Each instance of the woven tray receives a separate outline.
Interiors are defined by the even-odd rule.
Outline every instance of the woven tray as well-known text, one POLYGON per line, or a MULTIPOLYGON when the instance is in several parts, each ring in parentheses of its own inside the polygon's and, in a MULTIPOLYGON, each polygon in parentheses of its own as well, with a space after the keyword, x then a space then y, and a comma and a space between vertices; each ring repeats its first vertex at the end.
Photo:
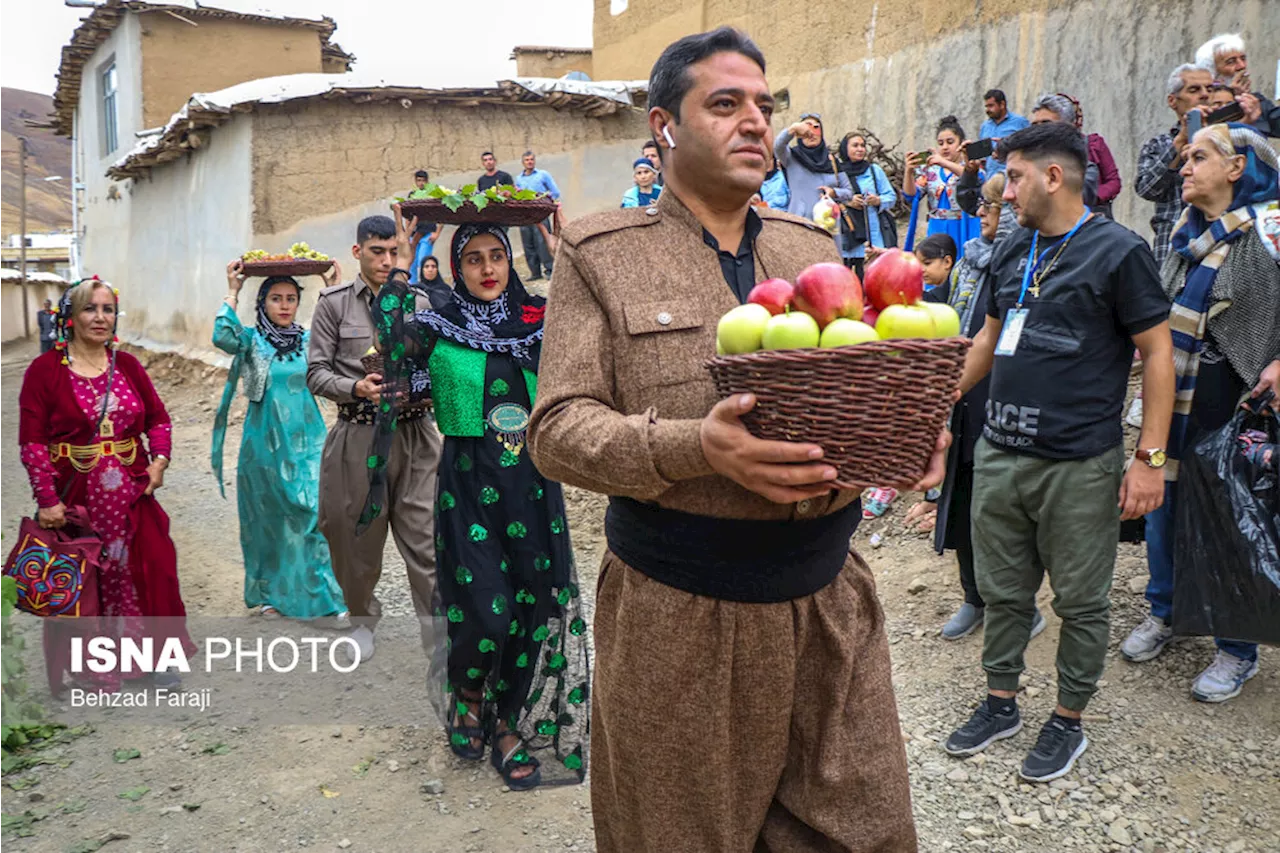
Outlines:
POLYGON ((529 200, 508 200, 501 202, 491 202, 479 211, 469 200, 455 211, 451 210, 438 199, 411 199, 400 203, 402 213, 406 217, 415 216, 421 221, 454 225, 473 223, 486 223, 507 226, 533 225, 551 218, 556 210, 556 202, 549 197, 529 200))
POLYGON ((332 260, 319 261, 315 260, 298 260, 294 261, 244 261, 242 271, 245 276, 259 276, 263 277, 278 276, 299 276, 320 275, 329 270, 333 264, 332 260))
POLYGON ((941 429, 946 425, 970 341, 961 337, 936 340, 900 340, 875 342, 839 348, 785 350, 716 357, 706 363, 720 397, 749 392, 757 395, 757 406, 742 418, 750 433, 762 439, 817 443, 838 471, 837 487, 860 490, 868 486, 909 488, 922 477, 941 429))
MULTIPOLYGON (((375 374, 383 375, 385 362, 382 353, 368 353, 361 358, 361 362, 366 374, 375 374)), ((432 399, 429 391, 425 390, 418 393, 408 393, 402 404, 407 407, 415 407, 432 404, 432 399)))

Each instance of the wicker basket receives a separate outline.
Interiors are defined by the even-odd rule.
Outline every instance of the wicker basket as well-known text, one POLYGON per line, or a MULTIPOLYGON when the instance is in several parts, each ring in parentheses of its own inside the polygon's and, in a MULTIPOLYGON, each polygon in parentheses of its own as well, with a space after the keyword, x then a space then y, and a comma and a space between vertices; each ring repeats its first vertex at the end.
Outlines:
POLYGON ((551 197, 523 200, 492 201, 479 211, 469 200, 455 211, 451 210, 438 199, 410 199, 400 203, 401 212, 406 217, 416 216, 419 221, 455 225, 474 223, 486 223, 507 226, 533 225, 551 218, 556 213, 556 203, 551 197))
POLYGON ((769 351, 713 358, 706 364, 720 397, 749 392, 757 395, 757 406, 742 419, 751 433, 762 439, 817 443, 838 471, 837 487, 854 489, 877 486, 909 488, 923 476, 940 430, 945 426, 970 342, 962 337, 937 340, 893 340, 836 348, 769 351))
POLYGON ((333 264, 333 260, 305 260, 301 259, 290 261, 267 260, 263 261, 243 261, 242 272, 244 276, 259 276, 263 277, 278 276, 300 276, 321 275, 330 269, 333 264))

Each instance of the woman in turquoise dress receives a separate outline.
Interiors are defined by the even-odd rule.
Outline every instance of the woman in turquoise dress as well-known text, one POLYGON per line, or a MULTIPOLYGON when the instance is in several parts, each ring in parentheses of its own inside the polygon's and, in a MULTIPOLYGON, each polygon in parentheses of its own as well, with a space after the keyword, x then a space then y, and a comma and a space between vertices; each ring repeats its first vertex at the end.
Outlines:
MULTIPOLYGON (((511 790, 583 781, 586 770, 590 683, 586 647, 587 625, 582 613, 561 485, 542 476, 529 457, 524 438, 535 393, 546 299, 528 294, 511 264, 511 247, 504 228, 488 224, 461 224, 450 247, 454 288, 437 288, 426 294, 409 289, 406 276, 393 273, 376 298, 372 313, 385 359, 384 380, 395 395, 384 391, 370 467, 373 472, 364 521, 375 517, 386 500, 385 464, 399 406, 431 394, 444 445, 438 476, 436 521, 439 600, 435 609, 447 627, 447 729, 451 751, 464 760, 480 760, 490 746, 490 761, 511 790)), ((398 222, 398 239, 406 232, 404 222, 398 222)))
MULTIPOLYGON (((308 332, 295 321, 302 287, 291 277, 266 278, 258 290, 255 328, 243 327, 235 310, 244 278, 240 259, 227 267, 228 293, 215 318, 213 344, 234 357, 215 419, 211 460, 213 471, 223 491, 223 448, 229 410, 242 374, 248 403, 237 467, 237 492, 241 544, 245 566, 244 598, 247 608, 261 608, 262 616, 309 620, 346 615, 343 597, 332 571, 327 543, 317 528, 319 465, 327 430, 315 400, 306 385, 308 332)), ((327 285, 338 276, 336 263, 326 278, 327 285)))

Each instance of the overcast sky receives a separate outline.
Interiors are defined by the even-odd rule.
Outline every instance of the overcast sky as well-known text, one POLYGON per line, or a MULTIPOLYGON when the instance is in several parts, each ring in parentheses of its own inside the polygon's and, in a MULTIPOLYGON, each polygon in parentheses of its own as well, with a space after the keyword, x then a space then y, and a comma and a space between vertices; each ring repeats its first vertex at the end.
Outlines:
MULTIPOLYGON (((284 14, 310 18, 325 14, 338 22, 334 40, 358 59, 352 70, 397 84, 431 86, 481 85, 515 75, 515 63, 508 60, 512 46, 526 44, 590 47, 592 38, 592 0, 357 0, 265 0, 257 5, 284 14)), ((0 82, 3 86, 53 94, 62 45, 66 44, 78 23, 91 10, 65 7, 60 0, 0 0, 0 82)), ((245 5, 245 0, 234 0, 235 9, 245 5)), ((212 0, 207 5, 224 5, 212 0)))

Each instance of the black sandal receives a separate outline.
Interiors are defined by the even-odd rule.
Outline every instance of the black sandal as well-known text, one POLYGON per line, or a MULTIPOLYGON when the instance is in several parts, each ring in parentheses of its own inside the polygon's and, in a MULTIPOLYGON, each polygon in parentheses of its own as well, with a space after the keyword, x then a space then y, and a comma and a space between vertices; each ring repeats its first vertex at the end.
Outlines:
POLYGON ((512 760, 516 754, 526 749, 525 745, 513 731, 495 733, 494 748, 490 756, 491 764, 502 777, 510 790, 515 791, 528 790, 536 787, 541 784, 540 762, 526 751, 524 761, 512 760), (517 744, 503 757, 497 746, 498 741, 509 734, 517 736, 517 744), (514 770, 532 765, 534 772, 522 777, 513 777, 514 770))
MULTIPOLYGON (((466 703, 473 700, 459 694, 459 698, 455 699, 450 709, 447 728, 450 749, 459 758, 470 761, 478 761, 483 759, 485 750, 486 734, 481 726, 455 725, 458 715, 458 702, 466 703), (480 746, 474 746, 472 741, 480 741, 480 746)), ((464 719, 473 719, 478 725, 481 721, 478 714, 467 705, 468 709, 464 715, 464 719)))

